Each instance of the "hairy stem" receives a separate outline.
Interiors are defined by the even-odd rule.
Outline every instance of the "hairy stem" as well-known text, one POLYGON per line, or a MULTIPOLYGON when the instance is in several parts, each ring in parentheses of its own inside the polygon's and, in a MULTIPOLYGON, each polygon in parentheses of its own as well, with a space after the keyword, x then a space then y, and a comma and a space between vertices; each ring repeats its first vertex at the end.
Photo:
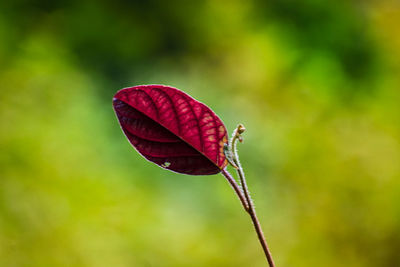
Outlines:
POLYGON ((242 189, 240 188, 235 180, 227 170, 226 168, 222 170, 222 173, 224 176, 228 181, 234 190, 240 201, 244 209, 248 212, 249 208, 249 205, 243 192, 242 193, 242 189))
POLYGON ((244 173, 240 165, 239 164, 239 168, 237 169, 241 182, 243 188, 244 194, 249 205, 249 209, 246 211, 248 212, 250 216, 257 234, 259 240, 264 252, 270 267, 275 267, 275 265, 270 252, 265 238, 261 227, 260 223, 256 214, 255 208, 250 196, 250 195, 246 182, 245 178, 244 173))
MULTIPOLYGON (((244 194, 245 201, 247 204, 247 206, 243 205, 250 216, 252 221, 259 240, 265 254, 267 260, 270 267, 275 267, 275 265, 270 252, 259 221, 256 213, 254 205, 250 196, 250 193, 246 181, 243 169, 240 163, 239 158, 236 147, 236 144, 238 140, 242 143, 242 139, 241 135, 245 130, 244 126, 240 124, 237 128, 233 133, 232 139, 230 141, 230 145, 229 149, 232 155, 232 161, 240 179, 240 183, 242 190, 238 189, 238 193, 235 189, 236 193, 241 200, 242 204, 245 202, 242 199, 244 194), (238 194, 239 191, 242 194, 238 194)), ((229 174, 226 170, 222 170, 224 175, 229 174)), ((232 177, 233 182, 239 187, 236 182, 232 177)))

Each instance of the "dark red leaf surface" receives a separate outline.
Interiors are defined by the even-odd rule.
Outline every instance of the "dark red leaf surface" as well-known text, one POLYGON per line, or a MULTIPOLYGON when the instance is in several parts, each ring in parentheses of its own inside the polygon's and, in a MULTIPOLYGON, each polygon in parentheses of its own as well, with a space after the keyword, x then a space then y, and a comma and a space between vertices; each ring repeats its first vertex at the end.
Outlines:
POLYGON ((121 127, 130 142, 140 154, 149 160, 164 168, 181 173, 195 175, 204 175, 215 174, 221 171, 227 164, 223 149, 224 144, 227 143, 227 132, 223 123, 210 108, 194 99, 185 93, 175 88, 161 85, 143 85, 122 89, 114 96, 113 105, 121 127))

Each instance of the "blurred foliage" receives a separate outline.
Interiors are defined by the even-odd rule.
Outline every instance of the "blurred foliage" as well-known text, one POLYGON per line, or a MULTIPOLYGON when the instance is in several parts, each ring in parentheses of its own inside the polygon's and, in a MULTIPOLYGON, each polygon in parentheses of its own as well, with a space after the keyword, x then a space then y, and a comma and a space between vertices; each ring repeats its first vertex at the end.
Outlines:
POLYGON ((245 143, 240 145, 240 153, 263 227, 277 266, 395 266, 399 265, 400 232, 400 3, 392 0, 346 1, 293 0, 123 1, 58 1, 6 0, 0 2, 0 148, 0 266, 265 266, 265 261, 249 219, 222 176, 192 177, 167 172, 145 161, 130 146, 120 130, 111 106, 111 98, 118 89, 133 85, 154 83, 167 84, 184 90, 213 108, 231 131, 239 121, 246 126, 245 143))

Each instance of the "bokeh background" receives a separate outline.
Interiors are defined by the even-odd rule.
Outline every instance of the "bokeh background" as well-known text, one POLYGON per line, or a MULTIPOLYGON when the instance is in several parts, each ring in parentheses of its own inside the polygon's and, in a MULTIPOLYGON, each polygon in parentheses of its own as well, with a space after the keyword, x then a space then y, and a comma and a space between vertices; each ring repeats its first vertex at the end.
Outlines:
POLYGON ((400 2, 393 0, 339 1, 297 0, 217 0, 195 1, 173 0, 128 1, 118 0, 58 1, 4 0, 0 5, 0 266, 266 266, 265 260, 250 221, 228 184, 221 175, 193 177, 168 172, 144 160, 129 144, 120 129, 112 109, 112 96, 120 88, 141 84, 166 84, 180 88, 211 107, 223 120, 230 132, 240 122, 246 126, 245 141, 240 147, 240 154, 260 219, 277 266, 400 266, 400 2))

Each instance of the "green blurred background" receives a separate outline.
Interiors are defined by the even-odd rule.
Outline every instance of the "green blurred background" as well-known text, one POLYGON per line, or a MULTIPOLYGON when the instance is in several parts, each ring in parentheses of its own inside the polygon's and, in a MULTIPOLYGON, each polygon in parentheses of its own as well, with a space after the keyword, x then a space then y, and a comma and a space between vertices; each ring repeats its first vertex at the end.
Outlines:
POLYGON ((129 1, 118 0, 60 1, 5 0, 0 3, 0 266, 265 266, 265 260, 250 221, 228 184, 221 175, 193 177, 168 172, 144 160, 129 144, 120 129, 112 109, 112 96, 120 88, 141 84, 166 84, 180 88, 211 107, 222 118, 230 132, 240 122, 246 126, 245 141, 240 147, 240 153, 258 213, 277 266, 400 266, 400 2, 392 0, 348 1, 287 0, 129 1))

